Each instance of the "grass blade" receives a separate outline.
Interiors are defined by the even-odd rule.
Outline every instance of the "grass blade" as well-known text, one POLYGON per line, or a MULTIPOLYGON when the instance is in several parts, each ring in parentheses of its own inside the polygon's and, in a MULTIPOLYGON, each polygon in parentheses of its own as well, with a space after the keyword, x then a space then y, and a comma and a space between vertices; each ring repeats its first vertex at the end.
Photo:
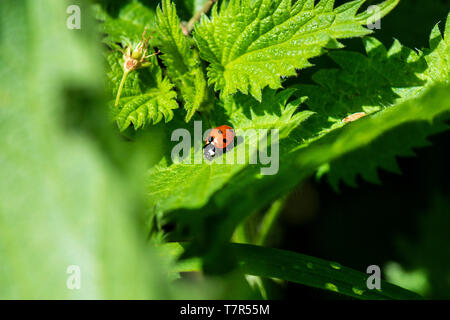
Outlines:
MULTIPOLYGON (((375 289, 371 290, 367 289, 366 281, 370 275, 341 265, 337 263, 306 255, 289 251, 246 244, 239 244, 233 243, 231 247, 234 254, 238 261, 240 268, 245 274, 268 278, 275 278, 317 288, 333 291, 343 295, 361 299, 387 299, 410 300, 423 299, 420 295, 382 280, 380 290, 375 289)), ((199 257, 178 262, 174 272, 189 272, 201 270, 201 262, 199 257)), ((169 249, 171 256, 179 257, 183 251, 185 244, 169 243, 163 246, 169 249)))

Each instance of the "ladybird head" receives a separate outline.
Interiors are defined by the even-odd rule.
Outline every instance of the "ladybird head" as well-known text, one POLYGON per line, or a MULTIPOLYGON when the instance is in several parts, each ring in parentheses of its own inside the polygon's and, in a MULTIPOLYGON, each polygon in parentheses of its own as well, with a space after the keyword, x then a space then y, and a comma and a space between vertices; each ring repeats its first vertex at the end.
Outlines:
POLYGON ((204 148, 203 152, 206 159, 210 161, 215 157, 216 153, 216 149, 214 145, 215 144, 209 143, 204 148))

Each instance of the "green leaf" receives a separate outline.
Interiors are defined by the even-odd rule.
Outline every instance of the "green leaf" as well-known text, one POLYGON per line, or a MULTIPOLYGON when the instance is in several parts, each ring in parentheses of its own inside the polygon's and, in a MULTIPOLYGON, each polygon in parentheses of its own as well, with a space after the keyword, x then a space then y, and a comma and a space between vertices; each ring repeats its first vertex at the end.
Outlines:
POLYGON ((360 299, 422 299, 417 294, 384 281, 381 281, 381 289, 368 290, 366 281, 370 275, 362 273, 336 263, 305 255, 288 251, 251 245, 239 244, 233 244, 232 252, 236 255, 240 268, 244 273, 267 278, 276 278, 309 286, 332 291, 348 296, 360 299))
MULTIPOLYGON (((438 83, 427 88, 423 94, 416 98, 409 99, 369 116, 334 130, 320 139, 314 141, 306 148, 302 148, 293 152, 291 156, 297 158, 296 163, 302 168, 317 168, 322 165, 333 161, 339 159, 343 156, 368 145, 375 142, 386 134, 390 134, 390 139, 394 141, 399 138, 398 131, 402 126, 410 126, 417 128, 424 126, 434 126, 434 130, 443 125, 442 121, 449 117, 450 105, 450 96, 448 93, 449 85, 438 83)), ((410 138, 416 138, 418 133, 413 133, 410 138)))
POLYGON ((95 5, 96 17, 103 22, 100 26, 100 31, 106 34, 106 37, 102 40, 109 45, 114 45, 114 43, 123 43, 124 39, 131 39, 136 40, 141 38, 141 36, 145 29, 149 30, 150 33, 156 30, 156 25, 155 21, 156 15, 154 10, 147 7, 138 1, 131 1, 120 7, 117 14, 115 15, 110 14, 106 9, 98 4, 95 5))
POLYGON ((357 19, 359 20, 361 24, 365 24, 367 25, 372 24, 378 20, 380 18, 386 15, 391 11, 399 4, 400 0, 389 0, 382 3, 381 3, 376 6, 379 13, 378 15, 374 10, 367 10, 357 15, 357 19))
MULTIPOLYGON (((359 299, 393 299, 408 300, 423 299, 420 295, 382 280, 380 290, 376 289, 370 290, 367 286, 367 280, 370 274, 360 272, 334 262, 290 251, 245 244, 231 244, 230 248, 238 263, 240 270, 248 275, 279 279, 321 289, 328 290, 351 297, 359 299)), ((174 269, 179 272, 197 271, 201 269, 201 262, 196 259, 182 260, 174 269)), ((183 253, 185 244, 173 243, 164 244, 165 249, 171 252, 174 257, 178 257, 183 253)))
POLYGON ((157 205, 160 210, 168 211, 179 208, 199 208, 205 205, 211 195, 222 187, 235 174, 242 169, 244 165, 235 165, 217 164, 213 163, 211 164, 173 164, 168 167, 156 167, 152 169, 149 174, 149 197, 151 202, 157 205))
MULTIPOLYGON (((151 66, 146 68, 134 71, 129 74, 124 85, 118 106, 114 106, 114 102, 110 101, 110 107, 113 115, 121 131, 125 131, 132 124, 135 130, 142 128, 151 123, 155 124, 159 122, 164 118, 166 123, 173 119, 173 110, 178 108, 178 104, 176 100, 177 93, 173 90, 173 86, 168 78, 163 78, 161 69, 157 63, 156 57, 150 58, 151 66)), ((112 97, 116 96, 123 73, 121 53, 108 53, 106 57, 110 68, 108 75, 109 85, 112 93, 112 97)))
POLYGON ((437 122, 432 124, 428 123, 411 123, 406 125, 402 125, 381 136, 377 139, 366 146, 364 146, 326 165, 327 167, 327 180, 337 192, 339 189, 339 182, 342 181, 351 186, 356 187, 358 174, 364 179, 372 183, 381 184, 378 174, 378 170, 382 169, 393 173, 402 174, 396 160, 397 157, 409 157, 415 155, 415 149, 432 145, 426 138, 430 136, 449 129, 450 127, 444 123, 437 122))
MULTIPOLYGON (((202 200, 187 210, 179 196, 177 206, 161 207, 164 212, 176 210, 168 216, 189 230, 196 240, 192 245, 197 247, 197 254, 206 254, 205 261, 212 264, 222 251, 224 243, 228 242, 236 227, 253 212, 258 211, 288 192, 321 167, 341 161, 350 168, 353 164, 358 171, 361 167, 369 180, 373 178, 373 168, 379 165, 395 170, 390 150, 401 155, 407 154, 410 147, 423 145, 425 136, 448 128, 440 121, 447 117, 450 110, 448 86, 436 83, 434 79, 428 76, 428 65, 423 55, 402 46, 396 41, 388 51, 374 38, 366 38, 367 56, 349 52, 336 52, 330 55, 341 66, 342 70, 323 71, 313 78, 320 81, 321 86, 299 86, 296 95, 309 97, 305 102, 315 113, 290 132, 289 136, 280 142, 280 170, 276 176, 261 176, 260 166, 246 166, 231 176, 226 174, 221 186, 203 193, 202 200), (369 148, 373 145, 377 154, 368 153, 363 157, 355 157, 355 161, 349 161, 345 156, 369 148), (352 113, 366 111, 368 115, 353 123, 344 123, 342 119, 352 113), (246 190, 245 199, 242 198, 242 190, 246 190)), ((223 106, 228 120, 239 119, 242 115, 256 123, 260 120, 254 114, 265 116, 272 113, 258 112, 258 104, 252 104, 251 99, 239 108, 239 101, 244 99, 241 93, 225 99, 223 106), (237 109, 235 116, 230 112, 237 109), (237 101, 227 102, 229 98, 237 101)), ((251 121, 240 120, 238 124, 243 127, 251 121)), ((216 181, 224 176, 216 175, 210 177, 216 181)), ((186 181, 183 190, 193 188, 186 181)), ((179 193, 170 196, 167 191, 166 196, 176 198, 179 193)), ((169 180, 177 181, 175 173, 169 180)), ((268 94, 259 105, 263 106, 268 94)), ((208 180, 202 172, 202 178, 208 180)))
MULTIPOLYGON (((143 169, 125 153, 107 122, 106 112, 102 112, 104 72, 98 37, 88 1, 77 1, 82 13, 82 30, 70 30, 61 24, 67 17, 65 13, 71 1, 52 0, 39 2, 31 0, 26 1, 2 0, 0 4, 0 57, 3 62, 0 66, 0 120, 3 124, 0 128, 0 199, 0 299, 145 299, 168 298, 168 283, 159 260, 146 244, 145 237, 138 236, 137 213, 144 211, 144 203, 138 192, 141 180, 136 173, 143 169), (81 286, 78 290, 68 287, 76 271, 68 266, 79 266, 81 286), (123 155, 114 159, 115 151, 123 155)), ((133 154, 141 153, 134 149, 133 154)))
POLYGON ((196 53, 192 48, 187 37, 183 34, 177 14, 175 6, 170 0, 163 0, 162 5, 162 9, 158 7, 157 12, 157 22, 160 47, 162 53, 161 58, 166 66, 168 75, 176 85, 181 94, 187 114, 185 119, 187 123, 197 110, 208 110, 213 104, 202 67, 196 53))
POLYGON ((306 97, 301 97, 290 102, 288 102, 296 90, 294 89, 287 89, 278 92, 268 88, 263 91, 261 103, 251 97, 240 94, 236 94, 235 96, 226 98, 222 104, 225 111, 225 115, 234 128, 238 128, 239 130, 264 129, 270 130, 275 128, 280 130, 279 137, 284 138, 288 136, 292 130, 299 126, 301 123, 315 113, 308 110, 300 110, 301 104, 305 102, 306 97))
POLYGON ((434 81, 439 81, 448 82, 450 79, 449 73, 450 69, 450 12, 447 17, 445 28, 444 35, 442 35, 437 24, 432 31, 430 37, 430 48, 425 50, 426 57, 425 57, 429 67, 427 73, 428 78, 434 81))
MULTIPOLYGON (((245 161, 239 162, 234 158, 234 164, 227 164, 226 159, 220 162, 220 158, 212 162, 207 162, 203 159, 202 150, 192 150, 191 158, 191 164, 178 163, 167 166, 159 166, 151 170, 149 176, 149 196, 153 203, 157 204, 160 210, 167 211, 182 208, 199 208, 206 204, 210 196, 223 187, 234 176, 248 165, 248 157, 256 152, 258 141, 249 138, 246 142, 234 147, 235 154, 245 153, 246 157, 245 161), (195 164, 196 159, 200 160, 200 164, 195 164)), ((279 92, 267 88, 263 95, 265 99, 262 103, 241 94, 228 98, 215 113, 215 120, 228 119, 228 123, 232 125, 238 136, 246 130, 251 129, 255 130, 262 129, 276 129, 280 131, 279 138, 283 140, 297 126, 308 119, 313 113, 309 111, 297 111, 298 106, 305 100, 301 98, 289 102, 289 98, 294 94, 295 90, 286 90, 279 92)), ((203 141, 194 141, 200 149, 203 141)), ((190 132, 194 137, 192 128, 190 132)))
POLYGON ((300 94, 308 96, 306 104, 320 116, 330 123, 323 123, 329 126, 333 123, 339 123, 347 116, 357 112, 372 113, 411 97, 417 96, 424 87, 427 80, 424 75, 427 65, 422 55, 401 45, 397 40, 388 51, 381 42, 372 37, 368 37, 363 39, 367 55, 356 52, 344 51, 330 52, 328 55, 341 69, 323 69, 315 73, 312 78, 317 85, 297 85, 300 94))
MULTIPOLYGON (((448 119, 450 112, 450 103, 449 86, 440 84, 431 87, 419 98, 411 99, 344 126, 332 129, 318 138, 305 139, 302 144, 298 144, 302 136, 295 135, 295 143, 288 138, 281 141, 279 171, 276 175, 268 176, 261 175, 259 166, 247 166, 213 194, 205 206, 196 210, 179 210, 167 215, 169 220, 176 220, 179 225, 179 229, 186 237, 186 229, 193 238, 189 255, 201 255, 207 269, 219 267, 214 261, 224 256, 224 245, 229 242, 236 227, 252 213, 258 211, 287 193, 325 164, 330 163, 377 140, 385 134, 391 134, 390 139, 397 140, 396 131, 400 126, 421 124, 440 125, 439 120, 448 119), (242 190, 246 190, 244 199, 242 196, 242 190)), ((297 128, 302 129, 303 124, 297 128)))
MULTIPOLYGON (((388 50, 378 40, 369 37, 364 39, 367 56, 354 52, 333 52, 328 55, 342 68, 335 70, 321 70, 314 75, 313 80, 319 85, 315 86, 305 85, 297 86, 301 94, 310 97, 306 103, 312 110, 316 111, 323 126, 331 128, 342 126, 342 119, 355 112, 363 112, 370 114, 385 108, 389 108, 404 101, 418 97, 430 86, 439 81, 449 82, 449 63, 445 57, 448 57, 447 37, 442 37, 438 29, 434 28, 431 36, 430 49, 424 50, 424 53, 415 51, 403 46, 396 40, 388 50)), ((356 186, 356 179, 359 174, 366 180, 375 183, 380 183, 378 176, 377 169, 382 168, 391 172, 400 173, 396 160, 396 156, 409 156, 414 155, 413 149, 429 145, 426 137, 449 128, 444 124, 429 125, 425 123, 399 127, 395 132, 384 136, 370 144, 329 164, 324 164, 320 174, 328 171, 328 180, 337 191, 340 179, 352 186, 356 186)))
MULTIPOLYGON (((196 26, 194 36, 202 58, 210 63, 208 70, 209 82, 215 85, 215 90, 220 90, 223 98, 239 91, 245 94, 249 93, 261 102, 261 90, 267 86, 273 89, 281 88, 281 77, 297 75, 296 70, 311 66, 309 59, 323 54, 326 48, 339 48, 343 46, 335 39, 364 36, 371 32, 363 27, 355 15, 365 0, 351 1, 333 10, 334 0, 323 0, 314 6, 314 0, 301 0, 292 5, 290 0, 261 0, 257 1, 243 0, 233 0, 222 3, 220 10, 215 5, 210 18, 203 16, 201 23, 196 26)), ((387 1, 393 5, 398 1, 387 1)), ((381 14, 385 14, 390 10, 384 10, 381 14)))

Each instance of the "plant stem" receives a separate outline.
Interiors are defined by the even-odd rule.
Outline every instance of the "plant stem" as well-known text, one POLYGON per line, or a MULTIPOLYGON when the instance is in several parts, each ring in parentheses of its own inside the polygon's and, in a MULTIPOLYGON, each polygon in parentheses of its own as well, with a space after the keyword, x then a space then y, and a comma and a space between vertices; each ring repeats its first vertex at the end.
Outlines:
POLYGON ((261 228, 258 239, 256 242, 259 245, 264 245, 266 242, 274 223, 282 211, 286 202, 287 196, 285 196, 272 203, 272 204, 268 211, 265 215, 261 223, 261 228))
POLYGON ((206 14, 211 8, 216 1, 217 3, 217 0, 207 0, 206 2, 201 9, 197 12, 195 14, 189 21, 187 25, 187 29, 189 33, 193 30, 194 24, 200 20, 202 14, 206 14))
POLYGON ((246 227, 246 220, 238 225, 232 237, 232 242, 239 243, 251 243, 251 240, 250 242, 248 231, 246 227))
POLYGON ((264 285, 262 277, 250 275, 245 275, 245 277, 247 281, 251 287, 256 287, 259 291, 263 299, 266 300, 268 299, 267 292, 267 291, 264 285))
POLYGON ((119 87, 116 98, 115 102, 115 106, 117 107, 119 102, 122 90, 126 79, 128 74, 129 74, 129 71, 124 71, 119 87))

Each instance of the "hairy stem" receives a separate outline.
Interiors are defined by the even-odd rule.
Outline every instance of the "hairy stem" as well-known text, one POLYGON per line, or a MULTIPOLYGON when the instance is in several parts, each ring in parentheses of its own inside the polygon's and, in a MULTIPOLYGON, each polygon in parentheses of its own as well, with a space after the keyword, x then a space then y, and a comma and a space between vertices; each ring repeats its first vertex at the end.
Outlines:
POLYGON ((208 13, 211 8, 216 1, 217 3, 217 0, 207 0, 206 2, 201 9, 197 12, 195 14, 189 21, 187 25, 187 29, 189 33, 192 32, 193 28, 195 23, 199 21, 202 15, 208 13))
POLYGON ((119 87, 116 98, 115 102, 115 106, 117 107, 119 102, 122 90, 126 79, 129 73, 129 71, 124 71, 119 87))

